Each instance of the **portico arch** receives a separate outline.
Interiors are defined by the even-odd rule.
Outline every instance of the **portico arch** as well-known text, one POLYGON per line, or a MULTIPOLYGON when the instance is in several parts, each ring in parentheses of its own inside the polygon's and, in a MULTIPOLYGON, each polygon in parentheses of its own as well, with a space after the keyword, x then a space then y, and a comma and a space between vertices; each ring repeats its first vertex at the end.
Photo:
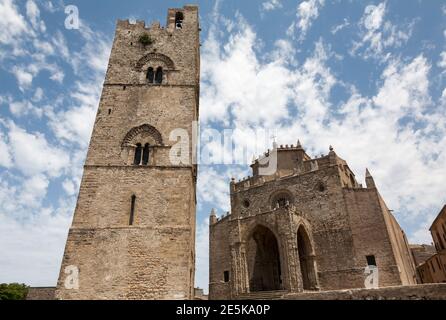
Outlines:
POLYGON ((250 292, 261 291, 269 291, 282 289, 282 273, 278 239, 270 229, 262 225, 257 225, 252 231, 247 243, 247 250, 246 250, 250 292))

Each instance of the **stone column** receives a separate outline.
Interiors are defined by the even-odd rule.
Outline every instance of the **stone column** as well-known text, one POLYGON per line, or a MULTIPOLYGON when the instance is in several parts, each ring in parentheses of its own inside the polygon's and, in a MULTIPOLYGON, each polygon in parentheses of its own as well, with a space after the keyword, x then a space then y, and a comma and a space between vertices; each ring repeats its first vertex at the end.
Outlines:
POLYGON ((231 246, 232 276, 232 294, 235 296, 246 293, 248 293, 249 287, 249 279, 246 261, 246 257, 245 244, 244 242, 237 242, 231 246))

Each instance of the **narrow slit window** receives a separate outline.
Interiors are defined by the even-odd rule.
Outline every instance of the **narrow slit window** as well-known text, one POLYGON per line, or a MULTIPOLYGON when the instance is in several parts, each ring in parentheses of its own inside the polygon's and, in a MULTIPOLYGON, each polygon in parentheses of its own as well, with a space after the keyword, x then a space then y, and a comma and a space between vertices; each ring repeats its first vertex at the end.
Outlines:
POLYGON ((129 219, 129 225, 133 225, 134 221, 135 206, 136 200, 136 196, 134 195, 132 195, 131 200, 131 207, 129 219))
POLYGON ((155 78, 155 83, 160 84, 162 83, 163 79, 163 71, 162 67, 158 67, 156 71, 155 78))
POLYGON ((140 165, 141 161, 142 149, 142 147, 140 143, 139 142, 136 146, 135 151, 134 161, 134 165, 140 165))
POLYGON ((224 278, 224 282, 229 282, 229 271, 224 271, 224 275, 223 273, 224 278))
POLYGON ((367 256, 366 257, 367 263, 370 267, 370 265, 376 266, 377 264, 376 265, 376 260, 374 255, 369 255, 367 256))
POLYGON ((143 149, 142 164, 144 165, 148 165, 149 161, 149 145, 148 143, 146 144, 145 145, 143 149))
POLYGON ((149 83, 153 83, 154 81, 154 69, 151 67, 149 67, 147 73, 147 78, 149 83))

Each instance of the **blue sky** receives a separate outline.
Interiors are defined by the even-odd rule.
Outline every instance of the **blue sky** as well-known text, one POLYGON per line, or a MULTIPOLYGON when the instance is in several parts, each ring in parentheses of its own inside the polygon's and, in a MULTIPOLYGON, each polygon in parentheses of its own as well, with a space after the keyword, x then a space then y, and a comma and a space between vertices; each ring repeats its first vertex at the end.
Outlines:
MULTIPOLYGON (((251 128, 272 129, 279 144, 291 144, 300 139, 310 156, 328 153, 328 145, 333 145, 338 155, 346 159, 362 184, 366 166, 370 169, 382 195, 407 233, 411 242, 431 242, 427 228, 446 201, 446 89, 446 5, 441 1, 332 1, 324 0, 288 1, 281 0, 247 1, 118 1, 0 0, 0 160, 0 282, 23 282, 36 286, 55 285, 68 229, 72 217, 89 140, 113 37, 116 19, 158 20, 165 24, 167 7, 180 7, 185 3, 198 3, 200 7, 201 31, 201 85, 200 118, 202 129, 240 129, 233 136, 237 144, 249 146, 251 139, 241 131, 251 128), (77 5, 81 22, 78 30, 65 29, 66 5, 77 5)), ((201 165, 198 186, 197 239, 197 285, 207 288, 207 216, 214 206, 220 214, 229 210, 228 184, 231 177, 241 178, 249 175, 248 165, 220 164, 201 165)), ((212 143, 209 148, 218 154, 219 143, 212 143)), ((266 150, 271 140, 260 147, 266 150)))

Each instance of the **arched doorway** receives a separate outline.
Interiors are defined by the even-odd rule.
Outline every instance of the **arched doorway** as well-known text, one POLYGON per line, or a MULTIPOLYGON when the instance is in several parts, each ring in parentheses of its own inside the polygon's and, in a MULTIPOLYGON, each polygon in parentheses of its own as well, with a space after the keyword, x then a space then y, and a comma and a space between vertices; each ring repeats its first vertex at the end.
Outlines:
POLYGON ((306 231, 303 226, 300 226, 297 233, 297 243, 301 274, 303 289, 306 290, 316 290, 317 285, 316 280, 314 266, 314 260, 312 254, 312 249, 310 240, 306 231))
POLYGON ((250 292, 279 290, 282 288, 281 273, 281 266, 278 242, 272 231, 266 227, 259 225, 254 229, 250 238, 247 244, 247 259, 249 279, 249 284, 250 292))

